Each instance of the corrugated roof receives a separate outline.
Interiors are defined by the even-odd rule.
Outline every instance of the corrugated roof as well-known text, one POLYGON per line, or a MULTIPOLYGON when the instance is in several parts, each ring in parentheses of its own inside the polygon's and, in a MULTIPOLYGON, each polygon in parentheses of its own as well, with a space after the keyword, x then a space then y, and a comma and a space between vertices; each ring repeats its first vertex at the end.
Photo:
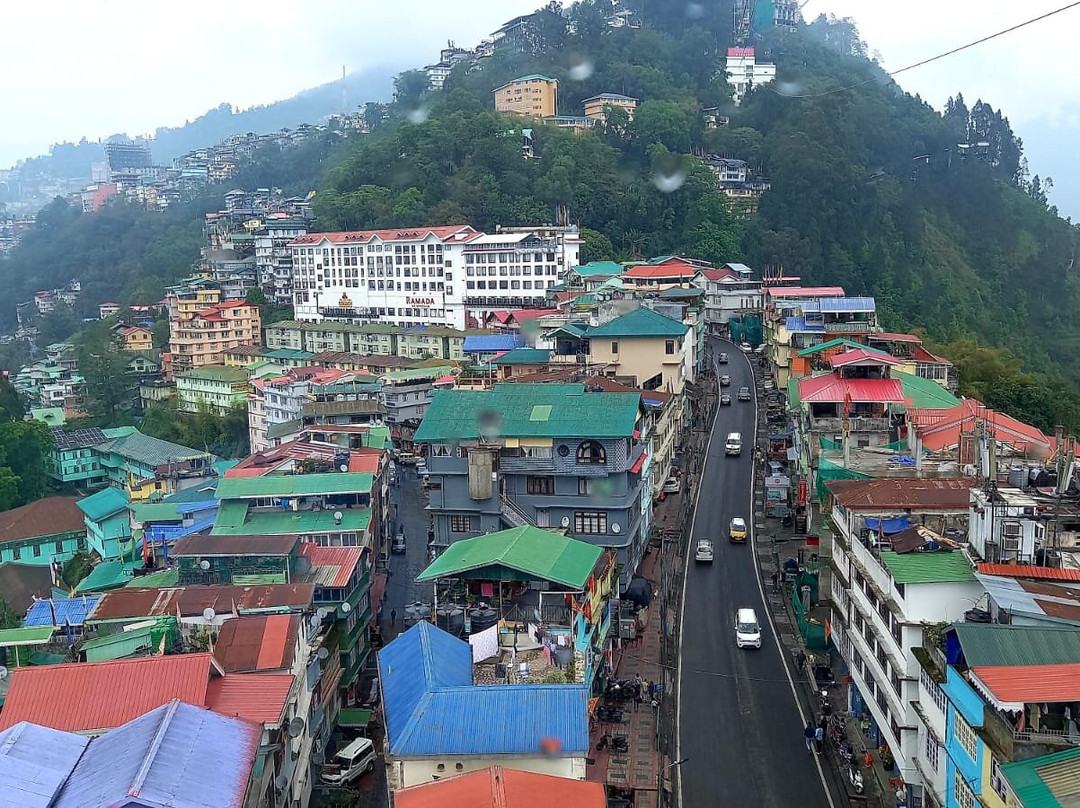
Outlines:
POLYGON ((175 808, 240 808, 243 804, 251 772, 258 749, 261 731, 255 724, 214 713, 195 705, 173 700, 92 741, 80 759, 53 808, 86 808, 90 806, 125 805, 134 798, 135 803, 175 808))
POLYGON ((589 328, 586 333, 587 338, 674 338, 685 336, 690 327, 676 320, 658 313, 650 309, 642 307, 598 326, 589 328))
POLYGON ((1080 802, 1080 747, 1066 750, 1025 760, 1002 764, 1001 771, 1023 808, 1075 808, 1080 802))
POLYGON ((505 353, 492 361, 494 365, 542 364, 546 364, 550 361, 551 355, 551 351, 546 349, 522 348, 518 348, 505 353))
POLYGON ((46 598, 51 595, 53 580, 49 565, 37 565, 14 562, 0 563, 0 596, 9 607, 19 616, 24 615, 36 598, 46 598))
POLYGON ((961 551, 935 551, 900 554, 893 552, 881 552, 881 561, 888 569, 894 580, 899 584, 916 584, 976 581, 971 563, 961 551))
POLYGON ((26 617, 23 622, 24 626, 43 626, 50 625, 63 626, 67 625, 76 626, 82 625, 87 616, 97 604, 101 595, 81 595, 74 598, 55 598, 36 601, 28 611, 26 617))
POLYGON ((101 596, 97 605, 87 618, 91 622, 101 622, 113 620, 126 620, 145 617, 176 614, 176 607, 183 589, 177 588, 139 588, 125 587, 118 590, 108 592, 101 596))
POLYGON ((220 613, 230 611, 235 607, 238 611, 281 610, 300 611, 312 605, 314 586, 306 583, 290 583, 286 584, 264 584, 241 586, 189 586, 181 590, 179 604, 182 615, 198 615, 209 607, 220 613))
POLYGON ((835 480, 827 483, 828 489, 842 506, 849 509, 879 511, 912 510, 917 512, 939 510, 968 510, 970 502, 970 490, 977 482, 971 478, 879 478, 862 480, 835 480))
POLYGON ((92 495, 78 501, 76 506, 92 521, 99 521, 126 509, 130 501, 129 496, 119 488, 108 487, 92 495))
POLYGON ((135 587, 142 588, 159 588, 174 587, 178 584, 179 578, 179 571, 175 568, 168 568, 146 575, 135 577, 124 586, 131 588, 135 587))
POLYGON ((80 581, 76 588, 76 592, 80 594, 86 592, 103 592, 125 586, 133 577, 134 563, 117 560, 99 562, 93 569, 87 577, 80 581))
POLYGON ((83 732, 112 729, 176 698, 199 705, 204 705, 212 661, 210 653, 200 653, 112 661, 79 663, 17 668, 13 670, 4 707, 0 714, 0 730, 24 720, 66 731, 83 732))
POLYGON ((483 353, 503 351, 508 351, 525 346, 525 339, 518 333, 505 333, 503 334, 491 334, 467 336, 464 341, 463 348, 464 353, 483 353))
POLYGON ((612 261, 593 261, 584 265, 576 266, 571 269, 571 273, 584 277, 612 277, 621 275, 624 269, 622 265, 612 261))
POLYGON ((874 297, 850 297, 820 296, 806 302, 803 307, 804 311, 826 313, 866 312, 876 312, 876 302, 874 297))
POLYGON ((1073 582, 1080 582, 1080 570, 1076 569, 1056 568, 1027 565, 979 563, 977 566, 978 572, 986 575, 1016 578, 1027 578, 1052 581, 1073 582))
POLYGON ((789 316, 785 318, 785 329, 790 333, 825 333, 825 329, 823 325, 817 324, 809 324, 804 316, 799 315, 797 316, 789 316))
POLYGON ((767 296, 774 298, 802 298, 839 297, 845 295, 844 288, 835 286, 831 287, 770 287, 766 286, 764 290, 767 296))
POLYGON ((249 615, 227 620, 220 629, 214 651, 214 656, 226 673, 231 673, 287 669, 292 666, 302 618, 299 614, 249 615))
POLYGON ((133 427, 104 430, 109 439, 95 447, 98 451, 115 453, 130 461, 154 468, 172 463, 182 463, 188 460, 202 458, 217 459, 215 455, 142 434, 133 427))
POLYGON ((601 783, 576 780, 557 776, 494 767, 394 791, 395 808, 494 808, 604 808, 607 804, 604 787, 601 783))
POLYGON ((57 796, 90 742, 89 737, 64 732, 26 722, 21 722, 0 733, 0 808, 53 808, 57 796))
POLYGON ((934 381, 901 371, 893 370, 891 375, 901 381, 905 398, 911 407, 915 409, 949 409, 961 403, 960 399, 952 395, 946 388, 934 381))
POLYGON ((841 353, 835 354, 829 357, 829 361, 832 367, 843 367, 855 364, 882 364, 892 366, 903 364, 900 360, 888 354, 860 346, 841 353))
POLYGON ((887 352, 872 348, 868 348, 860 343, 844 338, 837 338, 822 343, 799 350, 797 355, 801 357, 811 356, 831 349, 844 347, 854 349, 863 349, 888 356, 887 352))
POLYGON ((38 500, 20 507, 0 512, 0 543, 66 533, 86 532, 83 510, 79 510, 77 498, 56 496, 38 500))
POLYGON ((182 515, 177 511, 178 504, 171 502, 145 502, 132 504, 133 515, 136 521, 143 524, 154 522, 163 522, 182 521, 182 515))
POLYGON ((327 568, 332 572, 324 581, 320 580, 319 586, 340 588, 346 586, 353 573, 360 564, 365 548, 361 547, 323 547, 310 542, 304 542, 300 548, 300 554, 308 558, 314 568, 319 567, 327 568))
POLYGON ((849 397, 852 402, 859 403, 902 404, 906 401, 901 382, 897 379, 888 379, 844 378, 835 373, 829 373, 800 379, 798 385, 800 401, 804 403, 844 403, 849 397))
POLYGON ((967 667, 1000 667, 1034 665, 1050 665, 1080 663, 1080 628, 1019 626, 959 622, 951 627, 959 641, 967 667))
POLYGON ((4 647, 24 645, 43 644, 48 641, 56 630, 54 626, 33 626, 16 628, 0 629, 0 647, 4 647))
POLYGON ((288 556, 292 554, 300 538, 289 535, 209 535, 201 534, 186 537, 177 541, 171 553, 175 558, 196 556, 227 557, 245 555, 274 556, 288 556))
POLYGON ((244 521, 237 525, 217 519, 211 532, 211 536, 250 535, 260 536, 269 535, 292 535, 323 532, 366 530, 371 520, 371 510, 367 508, 347 508, 341 510, 342 518, 339 523, 334 516, 335 510, 312 511, 283 511, 277 510, 246 512, 244 521))
POLYGON ((1049 450, 1050 440, 1038 429, 1002 413, 989 409, 976 399, 966 398, 956 407, 943 411, 933 411, 918 423, 919 437, 927 450, 936 451, 958 445, 961 430, 969 431, 977 419, 986 423, 997 441, 1021 451, 1034 450, 1049 450))
POLYGON ((278 497, 284 498, 325 494, 365 493, 370 492, 373 484, 373 474, 335 472, 286 475, 271 475, 253 478, 226 477, 219 482, 217 495, 220 500, 247 498, 278 497))
POLYGON ((238 673, 213 678, 209 683, 206 694, 206 706, 216 712, 271 726, 280 725, 295 677, 290 673, 238 673))
POLYGON ((408 630, 380 651, 378 658, 390 753, 398 757, 519 755, 532 756, 542 753, 542 741, 556 739, 563 755, 583 755, 588 749, 587 689, 580 685, 517 685, 473 686, 470 645, 423 621, 408 630))
POLYGON ((697 274, 699 267, 680 261, 671 261, 673 262, 655 265, 650 263, 638 264, 631 267, 622 273, 622 277, 634 280, 643 279, 647 280, 671 278, 678 279, 691 279, 697 274))
POLYGON ((603 551, 600 547, 535 527, 526 525, 453 543, 417 577, 418 581, 457 577, 469 572, 492 567, 501 567, 524 574, 523 578, 530 580, 546 580, 578 590, 584 588, 603 551))
POLYGON ((482 434, 491 439, 502 437, 602 438, 629 438, 637 423, 640 398, 639 394, 599 393, 586 392, 582 384, 519 384, 497 384, 492 390, 482 391, 453 390, 436 392, 414 439, 423 442, 478 439, 482 434))
POLYGON ((990 692, 994 698, 1003 703, 1018 704, 1035 702, 1042 703, 1068 703, 1080 701, 1080 663, 1055 665, 991 666, 972 667, 971 672, 983 686, 977 689, 990 692))

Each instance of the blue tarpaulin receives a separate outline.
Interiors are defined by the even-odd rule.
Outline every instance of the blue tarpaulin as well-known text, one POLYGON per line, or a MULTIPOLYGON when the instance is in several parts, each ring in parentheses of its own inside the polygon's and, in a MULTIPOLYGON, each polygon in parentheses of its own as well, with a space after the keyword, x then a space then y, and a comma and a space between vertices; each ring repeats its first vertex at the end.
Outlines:
POLYGON ((895 518, 881 520, 871 517, 867 517, 865 521, 868 529, 878 531, 880 522, 880 532, 887 534, 896 534, 911 527, 907 516, 903 516, 895 518))

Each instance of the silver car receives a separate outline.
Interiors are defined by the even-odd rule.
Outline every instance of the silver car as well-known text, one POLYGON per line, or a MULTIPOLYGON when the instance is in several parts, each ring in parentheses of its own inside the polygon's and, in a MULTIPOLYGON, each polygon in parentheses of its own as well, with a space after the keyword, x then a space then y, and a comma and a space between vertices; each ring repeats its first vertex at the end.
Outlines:
POLYGON ((708 539, 703 538, 697 540, 695 550, 695 562, 706 562, 711 563, 714 559, 714 554, 712 542, 708 539))

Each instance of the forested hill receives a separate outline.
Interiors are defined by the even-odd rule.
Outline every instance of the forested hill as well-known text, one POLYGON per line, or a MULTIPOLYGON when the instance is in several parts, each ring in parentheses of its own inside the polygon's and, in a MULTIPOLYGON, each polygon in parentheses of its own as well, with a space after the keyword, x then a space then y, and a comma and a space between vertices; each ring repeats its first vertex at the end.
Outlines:
MULTIPOLYGON (((381 123, 370 136, 331 153, 274 155, 258 165, 260 178, 278 168, 292 178, 313 175, 327 164, 315 205, 323 229, 469 222, 480 228, 564 219, 586 228, 586 259, 639 257, 679 251, 714 261, 740 260, 759 269, 776 266, 808 283, 843 285, 848 294, 874 294, 888 329, 921 328, 978 383, 967 390, 1044 428, 1060 422, 1080 427, 1080 399, 1054 382, 1021 376, 1016 366, 972 351, 964 340, 1007 349, 1027 370, 1064 378, 1072 392, 1080 385, 1077 281, 1074 268, 1080 233, 1049 209, 1040 185, 1026 175, 1020 144, 1002 113, 985 103, 956 100, 942 113, 905 94, 872 62, 850 23, 819 20, 789 35, 772 32, 754 42, 760 58, 778 63, 779 81, 756 90, 735 110, 721 68, 730 40, 731 0, 646 0, 643 28, 609 28, 604 22, 609 0, 587 0, 570 8, 571 24, 551 7, 541 13, 525 52, 501 51, 477 65, 456 67, 444 93, 427 94, 423 73, 405 73, 396 81, 397 101, 387 111, 372 106, 370 119, 381 123), (582 135, 492 113, 492 89, 529 72, 559 78, 560 114, 580 114, 582 98, 613 91, 642 99, 632 121, 614 112, 605 127, 582 135), (773 182, 756 215, 740 216, 716 189, 711 172, 690 155, 712 152, 745 159, 773 182), (730 125, 706 130, 701 110, 726 105, 730 125), (960 159, 957 143, 989 143, 984 156, 960 159), (521 126, 534 131, 534 159, 523 159, 521 126)), ((113 253, 109 261, 130 268, 123 281, 133 290, 142 270, 169 275, 138 256, 113 253)), ((10 264, 23 276, 52 270, 22 250, 10 264)), ((71 226, 87 237, 80 215, 49 234, 61 247, 71 226)), ((82 260, 93 261, 98 253, 88 247, 82 260)))

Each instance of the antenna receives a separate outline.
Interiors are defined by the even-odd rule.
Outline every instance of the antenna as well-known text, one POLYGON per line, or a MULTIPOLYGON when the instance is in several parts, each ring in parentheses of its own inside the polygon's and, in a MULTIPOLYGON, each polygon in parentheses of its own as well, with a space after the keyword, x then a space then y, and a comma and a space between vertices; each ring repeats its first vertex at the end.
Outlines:
POLYGON ((204 609, 202 614, 204 619, 208 622, 213 621, 216 616, 216 611, 212 607, 208 607, 204 609))
POLYGON ((6 680, 9 676, 9 672, 8 667, 0 666, 0 681, 6 680))
POLYGON ((342 522, 343 516, 342 512, 339 510, 335 511, 334 515, 335 524, 339 526, 342 522))
POLYGON ((350 612, 353 608, 351 604, 347 601, 342 603, 341 608, 342 613, 346 614, 350 612))
POLYGON ((297 716, 290 721, 287 727, 287 733, 290 738, 296 738, 304 732, 305 727, 305 723, 303 719, 297 716))
POLYGON ((201 559, 199 563, 200 568, 204 571, 208 571, 211 565, 209 561, 205 559, 201 559))

